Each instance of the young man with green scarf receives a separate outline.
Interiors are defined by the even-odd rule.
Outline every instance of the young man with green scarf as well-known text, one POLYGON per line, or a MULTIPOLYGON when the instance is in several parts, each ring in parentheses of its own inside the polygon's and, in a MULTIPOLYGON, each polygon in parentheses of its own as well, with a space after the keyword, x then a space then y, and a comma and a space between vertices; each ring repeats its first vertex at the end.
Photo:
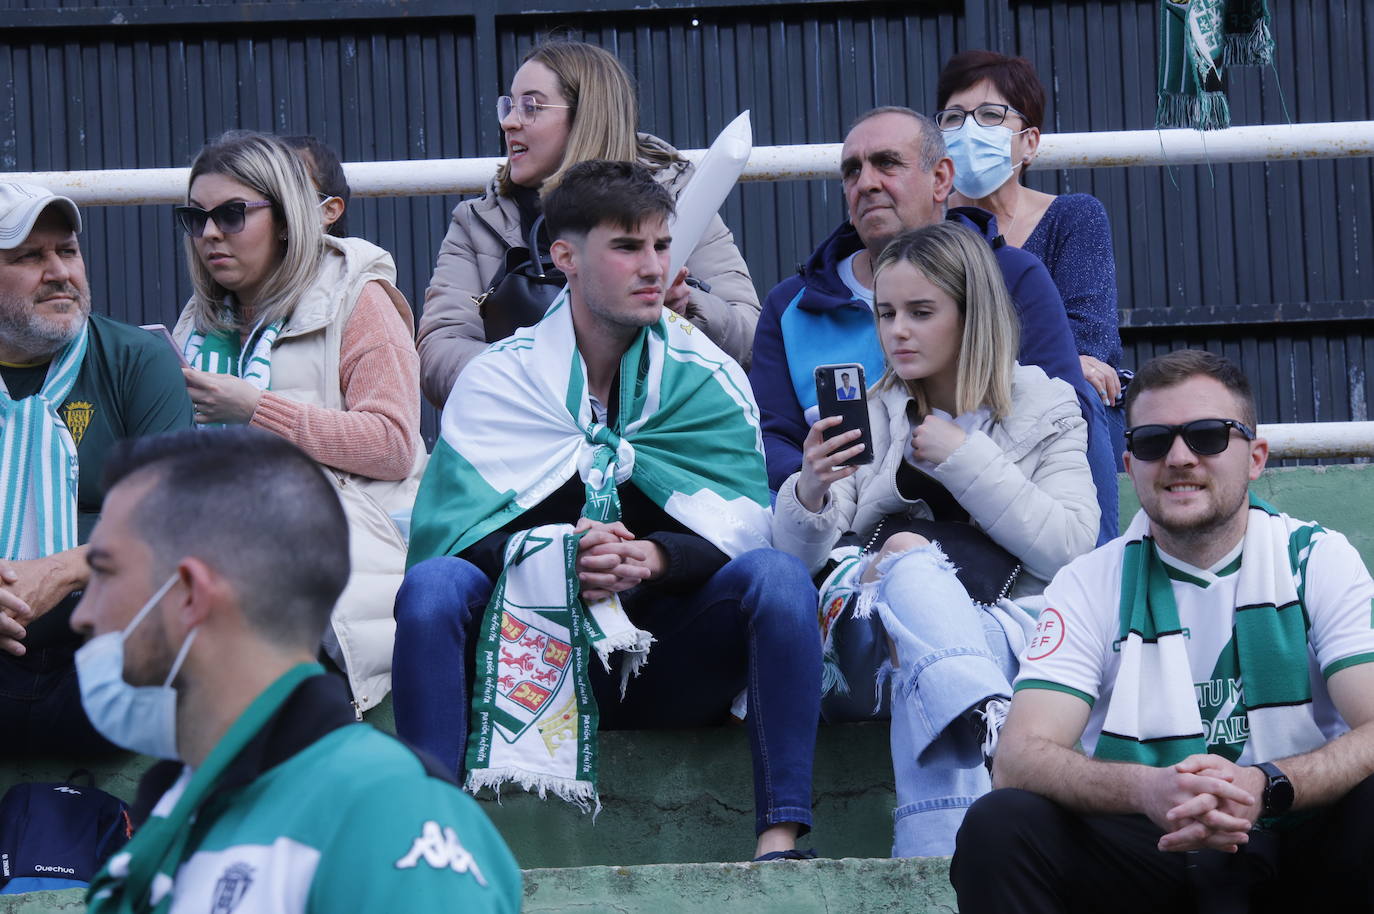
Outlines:
POLYGON ((398 733, 427 750, 474 789, 511 782, 588 807, 596 805, 597 728, 697 727, 727 721, 734 697, 744 691, 754 764, 756 856, 768 859, 796 857, 795 839, 811 825, 811 769, 820 697, 820 645, 814 588, 800 562, 771 548, 770 503, 756 407, 741 367, 689 323, 664 308, 673 200, 647 169, 633 163, 588 161, 571 168, 543 202, 554 258, 569 284, 542 321, 489 348, 469 364, 450 395, 413 514, 408 573, 397 598, 393 685, 398 733))
POLYGON ((188 912, 307 914, 462 911, 474 914, 516 914, 520 905, 520 874, 507 848, 475 803, 416 752, 367 724, 355 722, 345 683, 316 663, 319 641, 349 575, 348 528, 338 495, 313 460, 283 438, 261 430, 238 427, 177 433, 130 442, 113 454, 107 472, 109 493, 86 554, 91 577, 71 624, 91 639, 76 654, 82 701, 95 727, 116 745, 162 759, 144 775, 132 813, 137 828, 131 841, 94 877, 86 896, 91 914, 182 914, 188 912))
POLYGON ((91 298, 79 242, 80 215, 74 202, 35 185, 0 181, 0 507, 0 731, 10 752, 57 753, 109 750, 83 716, 71 659, 78 643, 67 623, 87 575, 83 547, 102 508, 101 472, 107 453, 118 439, 150 435, 191 425, 191 407, 175 352, 147 332, 91 312, 91 298))
POLYGON ((994 756, 994 791, 973 805, 959 834, 951 875, 964 912, 1337 910, 1374 907, 1374 777, 1374 584, 1356 549, 1339 533, 1285 515, 1248 493, 1268 457, 1268 444, 1258 437, 1251 387, 1234 363, 1206 352, 1183 350, 1154 359, 1139 370, 1127 396, 1127 469, 1143 507, 1124 535, 1063 568, 1044 593, 1048 602, 1020 665, 1012 707, 994 756))

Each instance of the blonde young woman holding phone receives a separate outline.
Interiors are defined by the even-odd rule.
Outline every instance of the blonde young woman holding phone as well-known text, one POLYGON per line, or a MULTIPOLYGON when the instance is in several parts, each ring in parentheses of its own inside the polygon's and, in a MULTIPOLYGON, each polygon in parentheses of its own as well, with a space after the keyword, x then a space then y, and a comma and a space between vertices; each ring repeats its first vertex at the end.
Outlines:
MULTIPOLYGON (((848 568, 849 588, 857 593, 833 628, 835 654, 855 702, 873 702, 874 686, 891 689, 892 747, 898 797, 894 856, 949 855, 966 807, 991 787, 980 747, 992 751, 1020 651, 1034 622, 1035 600, 1060 566, 1094 547, 1098 522, 1096 494, 1086 459, 1087 430, 1072 387, 1016 360, 1018 337, 1015 312, 992 252, 982 237, 949 221, 897 236, 875 264, 875 318, 887 368, 869 398, 874 462, 854 468, 839 465, 861 449, 855 431, 824 439, 835 418, 815 423, 804 444, 803 466, 778 492, 773 531, 775 547, 796 554, 815 572, 822 570, 845 530, 856 534, 865 554, 848 568), (988 571, 1004 555, 1011 577, 980 605, 964 582, 988 571), (958 534, 962 549, 912 531, 912 527, 958 534)), ((822 607, 835 591, 833 579, 823 590, 822 607)))

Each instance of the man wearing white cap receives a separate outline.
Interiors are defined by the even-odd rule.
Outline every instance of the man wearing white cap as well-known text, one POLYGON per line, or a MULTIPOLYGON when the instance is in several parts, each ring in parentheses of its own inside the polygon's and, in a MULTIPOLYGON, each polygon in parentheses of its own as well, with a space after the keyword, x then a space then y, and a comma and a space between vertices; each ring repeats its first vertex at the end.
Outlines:
POLYGON ((14 750, 40 752, 82 751, 106 745, 90 727, 81 708, 72 657, 81 640, 69 629, 69 616, 88 577, 84 544, 102 508, 101 470, 108 450, 118 439, 158 433, 191 425, 191 408, 174 352, 147 332, 92 313, 90 295, 78 238, 82 220, 74 202, 35 185, 0 181, 0 731, 14 750))

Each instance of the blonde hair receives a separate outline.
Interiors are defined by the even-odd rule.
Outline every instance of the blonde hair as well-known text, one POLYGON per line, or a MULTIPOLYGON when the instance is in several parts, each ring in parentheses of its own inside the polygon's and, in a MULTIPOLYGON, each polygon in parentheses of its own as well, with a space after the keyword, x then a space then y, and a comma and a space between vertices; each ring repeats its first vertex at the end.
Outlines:
MULTIPOLYGON (((900 234, 885 248, 874 267, 875 290, 880 273, 893 264, 905 262, 917 269, 958 304, 963 330, 956 375, 956 414, 962 414, 986 406, 996 420, 1005 418, 1011 411, 1011 380, 1019 345, 1019 320, 994 254, 985 239, 954 222, 942 222, 900 234)), ((931 411, 921 380, 902 381, 888 364, 876 388, 902 385, 915 400, 922 416, 931 411)))
MULTIPOLYGON (((540 190, 543 195, 556 187, 569 168, 586 160, 638 161, 656 170, 678 159, 639 139, 638 130, 639 111, 635 87, 629 75, 616 57, 605 49, 583 42, 558 39, 544 41, 529 49, 520 65, 536 60, 552 71, 569 106, 570 129, 563 157, 557 170, 543 181, 540 190)), ((498 169, 497 180, 500 195, 509 195, 513 190, 508 160, 498 169)))
MULTIPOLYGON (((254 306, 253 323, 285 320, 315 278, 325 249, 314 184, 301 159, 275 136, 250 131, 231 131, 203 146, 192 164, 188 189, 200 175, 219 174, 252 188, 272 204, 271 211, 275 226, 286 234, 281 244, 281 258, 260 287, 254 306)), ((194 292, 190 305, 196 329, 203 333, 245 330, 241 313, 226 306, 229 290, 217 283, 196 252, 194 240, 187 236, 183 245, 194 292)))

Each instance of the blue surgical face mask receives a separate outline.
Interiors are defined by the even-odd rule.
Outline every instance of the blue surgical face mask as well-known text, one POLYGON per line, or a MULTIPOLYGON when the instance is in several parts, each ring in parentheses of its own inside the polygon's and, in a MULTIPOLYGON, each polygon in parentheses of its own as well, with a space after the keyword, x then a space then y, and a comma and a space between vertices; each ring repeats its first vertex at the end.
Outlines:
POLYGON ((987 197, 1011 177, 1014 170, 1011 159, 1011 138, 1016 134, 1004 125, 989 127, 980 124, 969 114, 960 128, 945 135, 948 152, 955 165, 954 187, 962 195, 970 199, 981 199, 987 197))
POLYGON ((108 740, 128 750, 163 759, 179 759, 176 742, 176 691, 171 686, 195 637, 196 628, 187 635, 162 686, 131 686, 123 678, 125 640, 180 577, 174 573, 152 596, 123 631, 107 633, 93 638, 76 652, 75 661, 83 706, 94 728, 108 740))

